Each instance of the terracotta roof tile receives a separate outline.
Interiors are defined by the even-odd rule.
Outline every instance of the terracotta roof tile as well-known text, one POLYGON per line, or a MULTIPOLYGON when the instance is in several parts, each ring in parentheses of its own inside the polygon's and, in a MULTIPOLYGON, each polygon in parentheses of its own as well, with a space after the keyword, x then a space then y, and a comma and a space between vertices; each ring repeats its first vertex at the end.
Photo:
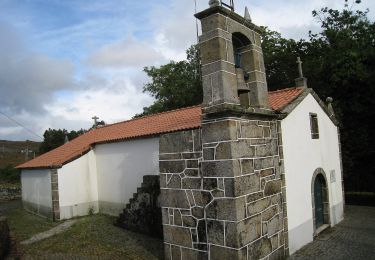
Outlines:
POLYGON ((269 102, 272 109, 275 110, 279 111, 281 110, 296 98, 302 93, 304 89, 300 87, 298 88, 290 88, 269 92, 269 102))
MULTIPOLYGON (((16 167, 21 169, 32 168, 57 168, 79 157, 90 150, 93 145, 97 144, 150 136, 154 136, 164 133, 199 128, 201 123, 201 106, 194 106, 170 111, 109 125, 92 130, 61 146, 36 158, 16 167)), ((275 110, 280 110, 291 102, 303 92, 303 88, 290 88, 276 91, 269 92, 269 100, 271 108, 275 110)))

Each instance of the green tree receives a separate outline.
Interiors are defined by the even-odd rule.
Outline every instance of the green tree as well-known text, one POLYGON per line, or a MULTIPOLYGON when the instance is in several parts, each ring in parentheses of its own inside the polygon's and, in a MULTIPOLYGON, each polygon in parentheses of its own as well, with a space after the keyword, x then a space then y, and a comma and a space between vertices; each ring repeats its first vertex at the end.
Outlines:
POLYGON ((319 20, 321 24, 322 32, 318 34, 310 34, 311 47, 308 51, 309 56, 316 56, 310 61, 316 65, 315 78, 311 85, 321 96, 333 96, 335 100, 334 106, 338 117, 340 121, 345 179, 346 188, 350 190, 362 190, 375 191, 373 184, 375 180, 375 167, 372 162, 375 155, 375 140, 372 136, 372 128, 370 123, 375 117, 374 107, 375 103, 375 23, 370 21, 367 17, 368 11, 353 11, 347 8, 341 11, 325 8, 318 11, 314 11, 313 16, 319 20))
POLYGON ((44 139, 40 146, 39 150, 40 154, 42 154, 54 149, 64 144, 65 140, 65 136, 67 136, 68 140, 72 140, 82 134, 86 132, 86 130, 81 129, 77 131, 73 130, 69 132, 67 130, 63 129, 53 129, 49 128, 49 129, 45 131, 43 135, 44 139))
MULTIPOLYGON (((349 8, 346 0, 345 9, 337 10, 325 8, 311 13, 321 27, 321 32, 316 34, 309 32, 309 40, 297 40, 283 38, 280 33, 265 29, 262 44, 267 75, 268 89, 272 90, 294 86, 294 80, 298 75, 296 60, 298 56, 302 58, 303 62, 304 75, 308 78, 308 86, 314 89, 323 100, 329 96, 334 98, 333 106, 340 123, 345 184, 346 190, 360 190, 375 191, 375 165, 371 162, 375 155, 375 140, 372 136, 372 128, 370 124, 375 117, 375 42, 375 22, 368 20, 368 10, 364 12, 349 8)), ((154 104, 144 110, 144 114, 148 114, 201 103, 202 99, 201 84, 199 70, 199 53, 197 47, 194 46, 188 50, 188 60, 181 62, 171 62, 159 68, 151 67, 146 67, 145 71, 152 81, 144 86, 144 92, 149 92, 156 100, 154 104)))
POLYGON ((360 190, 375 191, 373 184, 375 181, 375 167, 371 161, 375 154, 375 141, 372 137, 372 128, 370 123, 375 117, 374 107, 375 103, 375 24, 367 18, 368 10, 364 12, 350 9, 346 7, 342 10, 336 10, 325 8, 311 12, 321 26, 321 32, 316 34, 310 33, 309 41, 301 40, 297 41, 282 38, 280 34, 266 29, 263 38, 262 44, 265 61, 269 89, 272 90, 294 85, 294 80, 297 76, 296 57, 300 56, 303 61, 304 73, 308 80, 308 86, 316 91, 323 100, 329 96, 334 98, 334 108, 340 123, 345 184, 347 190, 360 190))
POLYGON ((202 89, 200 69, 200 57, 198 48, 196 45, 192 45, 187 51, 187 60, 177 62, 173 61, 165 65, 158 67, 145 67, 144 70, 151 79, 151 81, 144 85, 143 91, 151 94, 155 99, 155 103, 148 107, 144 107, 143 113, 135 116, 141 116, 165 111, 178 108, 200 104, 202 101, 202 89))

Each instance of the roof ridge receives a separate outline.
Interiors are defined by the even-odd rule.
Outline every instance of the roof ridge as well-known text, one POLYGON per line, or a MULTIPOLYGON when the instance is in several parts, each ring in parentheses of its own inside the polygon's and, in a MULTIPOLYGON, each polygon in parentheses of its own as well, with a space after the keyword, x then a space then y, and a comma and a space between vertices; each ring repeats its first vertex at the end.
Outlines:
POLYGON ((269 91, 269 95, 270 94, 281 92, 290 90, 295 89, 302 89, 302 87, 288 87, 290 88, 285 88, 272 91, 269 91))
POLYGON ((153 114, 146 115, 141 117, 135 118, 130 119, 114 123, 99 127, 94 130, 101 129, 107 127, 133 121, 137 121, 138 120, 147 118, 169 113, 176 112, 182 110, 190 109, 192 108, 201 107, 201 104, 192 106, 184 107, 183 107, 171 110, 161 112, 153 114))

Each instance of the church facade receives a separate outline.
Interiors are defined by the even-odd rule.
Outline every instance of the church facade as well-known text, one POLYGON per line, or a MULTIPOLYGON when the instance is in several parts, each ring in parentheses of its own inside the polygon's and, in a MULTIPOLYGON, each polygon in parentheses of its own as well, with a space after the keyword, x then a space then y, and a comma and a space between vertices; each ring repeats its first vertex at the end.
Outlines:
POLYGON ((296 79, 296 87, 268 92, 261 43, 261 29, 252 23, 248 14, 243 17, 223 6, 217 1, 210 1, 210 7, 195 15, 202 22, 202 33, 200 41, 204 101, 201 106, 181 109, 127 121, 94 129, 54 150, 19 166, 22 171, 22 197, 25 209, 60 220, 95 212, 118 215, 140 185, 144 175, 160 175, 160 204, 162 215, 166 259, 279 259, 294 252, 311 241, 324 229, 335 225, 342 220, 344 207, 339 132, 331 105, 324 102, 309 88, 300 68, 300 78, 296 79))

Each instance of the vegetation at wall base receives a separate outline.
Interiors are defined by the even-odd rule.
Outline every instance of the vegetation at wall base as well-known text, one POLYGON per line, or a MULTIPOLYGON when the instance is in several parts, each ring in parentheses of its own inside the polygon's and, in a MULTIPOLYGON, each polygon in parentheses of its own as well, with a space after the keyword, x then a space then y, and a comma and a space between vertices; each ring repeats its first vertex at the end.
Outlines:
POLYGON ((345 195, 345 203, 348 205, 356 205, 367 206, 371 206, 375 207, 375 193, 369 192, 346 192, 345 195))

